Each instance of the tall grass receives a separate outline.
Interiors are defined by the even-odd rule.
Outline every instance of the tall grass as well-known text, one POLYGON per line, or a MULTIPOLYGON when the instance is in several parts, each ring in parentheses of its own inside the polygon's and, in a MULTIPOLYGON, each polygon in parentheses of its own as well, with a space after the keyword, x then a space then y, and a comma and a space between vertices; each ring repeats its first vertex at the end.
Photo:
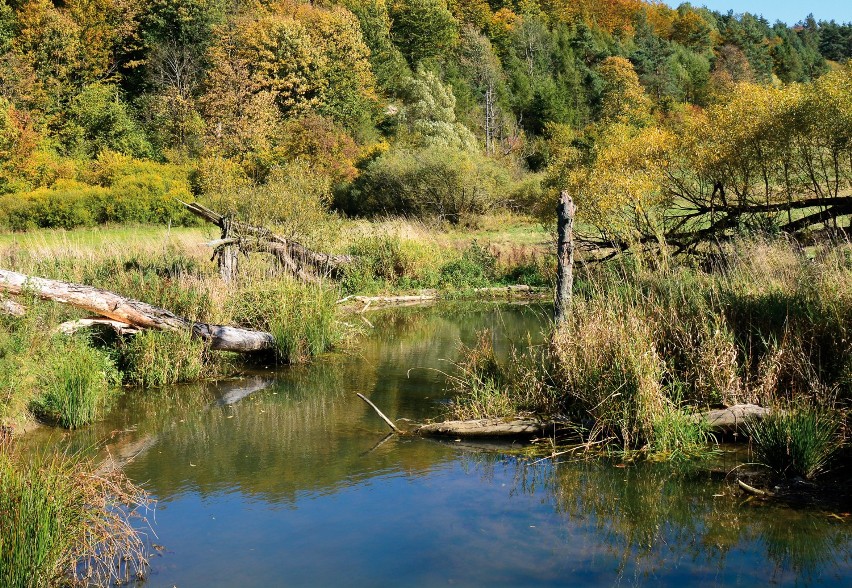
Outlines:
POLYGON ((97 418, 108 401, 111 387, 119 383, 120 377, 110 357, 105 353, 90 346, 87 339, 79 336, 65 340, 56 338, 43 354, 36 373, 39 392, 32 404, 33 411, 45 419, 58 422, 61 426, 72 429, 88 424, 97 418))
POLYGON ((93 464, 79 455, 55 453, 49 455, 23 456, 7 445, 0 445, 0 574, 0 585, 10 588, 31 588, 60 585, 75 581, 83 585, 106 586, 116 582, 124 582, 143 574, 146 566, 142 537, 131 523, 131 515, 149 504, 147 496, 118 471, 99 474, 93 473, 93 464))
POLYGON ((144 331, 118 344, 118 348, 123 374, 123 378, 126 383, 148 387, 158 387, 183 382, 191 382, 216 373, 207 357, 208 352, 206 344, 202 340, 191 337, 191 333, 144 331))
MULTIPOLYGON (((501 416, 517 407, 513 399, 529 397, 529 387, 544 386, 552 388, 546 403, 527 409, 547 414, 556 408, 580 421, 591 421, 591 434, 598 438, 616 438, 624 450, 642 449, 663 455, 688 453, 710 437, 694 414, 719 405, 753 402, 771 406, 784 402, 832 398, 827 408, 852 400, 852 246, 820 248, 809 255, 787 242, 757 240, 733 243, 721 260, 707 270, 661 257, 636 256, 579 271, 569 319, 552 333, 549 353, 536 377, 504 378, 496 386, 472 369, 458 376, 469 383, 454 407, 457 414, 468 412, 501 416)), ((815 441, 804 453, 814 452, 834 437, 839 416, 830 412, 816 416, 799 410, 789 436, 803 436, 802 445, 815 441)), ((783 471, 813 472, 812 467, 782 467, 783 471)), ((512 370, 503 366, 496 371, 504 376, 512 370)))
POLYGON ((752 449, 758 462, 767 466, 783 476, 800 476, 810 479, 824 472, 840 445, 841 416, 829 408, 799 401, 799 406, 790 405, 785 409, 775 411, 763 419, 747 423, 752 449))
POLYGON ((287 363, 299 363, 328 350, 342 340, 345 335, 344 327, 337 319, 336 307, 337 291, 324 286, 311 286, 288 280, 280 280, 275 282, 244 286, 230 299, 228 308, 237 323, 248 325, 271 332, 275 338, 277 355, 280 360, 287 363))

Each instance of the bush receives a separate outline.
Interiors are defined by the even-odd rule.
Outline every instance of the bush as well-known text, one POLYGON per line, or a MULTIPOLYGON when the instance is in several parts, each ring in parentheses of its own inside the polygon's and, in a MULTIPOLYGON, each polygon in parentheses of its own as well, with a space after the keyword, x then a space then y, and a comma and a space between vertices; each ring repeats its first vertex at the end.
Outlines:
POLYGON ((408 150, 399 149, 387 152, 370 162, 340 203, 345 210, 352 214, 396 214, 421 216, 436 216, 457 224, 463 215, 483 213, 503 204, 502 192, 510 182, 508 171, 494 161, 480 154, 438 146, 426 149, 408 150))
POLYGON ((71 229, 82 226, 91 226, 108 222, 188 225, 197 224, 198 220, 177 201, 191 199, 187 171, 177 166, 136 160, 111 152, 103 152, 89 170, 81 171, 81 180, 57 180, 52 186, 19 193, 0 195, 0 225, 16 231, 38 228, 56 228, 71 229))
POLYGON ((462 254, 460 258, 449 262, 443 265, 440 270, 440 281, 442 286, 449 286, 459 289, 467 289, 487 286, 496 278, 496 259, 488 250, 474 241, 462 254))

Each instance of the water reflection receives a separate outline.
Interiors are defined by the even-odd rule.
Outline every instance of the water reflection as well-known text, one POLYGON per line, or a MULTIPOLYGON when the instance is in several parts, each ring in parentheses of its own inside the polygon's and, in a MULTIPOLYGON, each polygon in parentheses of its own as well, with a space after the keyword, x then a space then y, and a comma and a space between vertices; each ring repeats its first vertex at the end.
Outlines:
MULTIPOLYGON (((386 435, 386 426, 354 394, 360 391, 374 400, 389 417, 419 420, 438 415, 447 400, 440 371, 455 357, 459 342, 473 343, 477 330, 491 328, 498 351, 508 353, 508 340, 524 341, 527 332, 539 333, 544 315, 540 308, 483 307, 407 309, 370 316, 376 331, 350 351, 329 356, 312 365, 256 374, 221 385, 204 384, 128 394, 106 422, 66 437, 76 447, 102 446, 126 462, 126 471, 158 498, 157 539, 167 550, 153 559, 152 574, 145 586, 233 586, 401 585, 412 586, 683 584, 719 585, 796 584, 852 585, 849 557, 850 539, 845 523, 824 513, 744 500, 723 478, 706 468, 683 471, 652 464, 622 468, 606 461, 533 465, 509 455, 465 444, 386 435)), ((62 433, 42 431, 28 442, 55 442, 62 433)))

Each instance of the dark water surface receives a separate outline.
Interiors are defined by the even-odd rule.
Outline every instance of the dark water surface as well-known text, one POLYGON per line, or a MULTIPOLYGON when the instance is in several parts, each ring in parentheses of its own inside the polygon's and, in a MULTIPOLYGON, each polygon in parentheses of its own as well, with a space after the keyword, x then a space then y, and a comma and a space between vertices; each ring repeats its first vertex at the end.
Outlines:
POLYGON ((393 437, 384 441, 386 426, 354 393, 363 392, 393 419, 437 417, 447 399, 442 383, 460 342, 473 343, 478 329, 491 329, 498 348, 506 353, 508 339, 523 342, 528 331, 539 334, 543 312, 533 307, 481 306, 474 310, 444 306, 370 314, 374 329, 349 352, 327 356, 312 365, 279 370, 218 385, 196 385, 129 394, 106 422, 71 436, 76 445, 106 442, 111 454, 121 460, 135 454, 125 471, 157 498, 153 542, 165 548, 151 559, 151 574, 144 587, 398 586, 576 586, 649 585, 673 586, 852 585, 849 524, 840 513, 797 509, 747 500, 718 474, 648 464, 623 468, 605 462, 526 465, 522 459, 460 443, 393 437))

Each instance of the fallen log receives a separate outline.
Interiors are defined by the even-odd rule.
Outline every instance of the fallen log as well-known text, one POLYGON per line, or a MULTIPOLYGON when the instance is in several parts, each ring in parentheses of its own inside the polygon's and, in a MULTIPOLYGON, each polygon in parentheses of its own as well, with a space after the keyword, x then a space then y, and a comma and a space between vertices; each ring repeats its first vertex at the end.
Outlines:
POLYGON ((67 304, 137 328, 177 332, 187 332, 209 343, 211 349, 238 352, 249 352, 274 349, 275 338, 269 333, 228 326, 194 322, 163 309, 104 290, 90 286, 31 276, 6 270, 0 270, 0 291, 15 295, 30 292, 43 299, 67 304))
POLYGON ((220 214, 196 202, 188 203, 180 201, 193 214, 219 227, 222 231, 220 239, 208 243, 214 250, 214 258, 219 257, 221 267, 224 262, 228 270, 228 276, 232 277, 232 263, 229 256, 234 248, 245 253, 252 252, 263 252, 273 255, 286 270, 300 279, 310 282, 317 282, 326 277, 340 278, 346 266, 354 262, 354 256, 329 254, 314 251, 295 241, 279 236, 264 228, 250 225, 220 214))
POLYGON ((26 308, 22 305, 12 300, 8 299, 2 299, 0 302, 0 313, 7 314, 12 316, 21 317, 26 314, 26 308))
POLYGON ((415 431, 419 434, 429 436, 452 436, 462 438, 481 438, 510 437, 514 438, 539 436, 544 434, 546 429, 553 427, 537 419, 517 418, 510 420, 493 418, 485 419, 454 421, 447 421, 423 425, 415 431))
POLYGON ((707 411, 701 417, 711 431, 724 437, 734 437, 740 435, 747 435, 746 427, 748 423, 765 418, 769 414, 770 409, 751 404, 742 404, 724 408, 707 411))
MULTIPOLYGON (((418 434, 429 436, 451 436, 460 438, 531 437, 550 433, 557 427, 555 423, 532 418, 519 418, 509 419, 491 418, 484 419, 445 421, 423 425, 416 430, 418 434)), ((746 434, 745 424, 763 418, 770 413, 769 409, 751 404, 741 404, 722 409, 712 410, 696 415, 696 419, 701 419, 712 432, 724 437, 746 434)))
POLYGON ((79 330, 99 326, 105 326, 110 328, 118 335, 130 335, 137 334, 140 330, 127 323, 103 318, 86 318, 62 323, 56 329, 57 332, 67 335, 71 335, 79 330))

